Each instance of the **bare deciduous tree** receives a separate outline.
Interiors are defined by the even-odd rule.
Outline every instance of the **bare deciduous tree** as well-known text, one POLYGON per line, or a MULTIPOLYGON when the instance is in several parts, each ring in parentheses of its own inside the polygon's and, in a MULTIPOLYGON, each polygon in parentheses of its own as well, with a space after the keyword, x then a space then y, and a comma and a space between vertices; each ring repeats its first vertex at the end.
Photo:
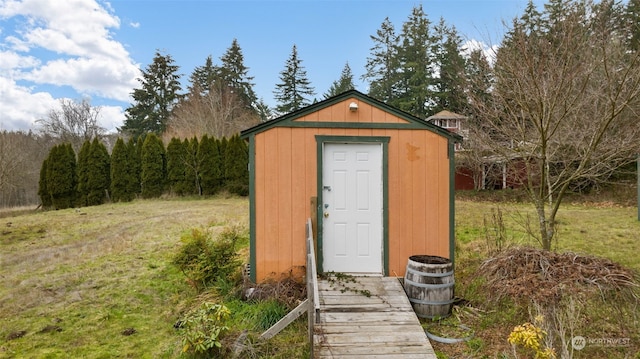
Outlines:
POLYGON ((563 14, 562 21, 550 21, 537 28, 515 25, 502 47, 498 50, 493 71, 494 82, 489 99, 475 98, 472 102, 474 114, 470 136, 474 138, 477 150, 499 162, 512 164, 513 171, 512 178, 520 179, 536 209, 538 225, 530 231, 539 241, 544 249, 549 249, 556 234, 556 216, 565 195, 571 187, 585 181, 593 183, 605 180, 618 168, 634 161, 640 148, 640 123, 637 111, 640 107, 640 54, 628 50, 624 43, 623 31, 610 25, 616 22, 615 11, 587 3, 584 7, 576 3, 563 14))
POLYGON ((41 127, 41 131, 57 138, 63 142, 70 142, 77 153, 83 142, 103 135, 106 130, 100 126, 98 119, 100 112, 100 107, 91 106, 90 100, 86 99, 79 100, 64 99, 60 99, 60 110, 52 109, 46 118, 37 120, 37 122, 41 127))
POLYGON ((260 122, 260 118, 254 109, 248 108, 238 95, 231 89, 220 84, 223 82, 214 82, 209 91, 204 94, 192 94, 178 105, 168 123, 167 133, 171 136, 187 138, 193 136, 200 137, 205 134, 217 138, 230 137, 239 132, 260 122))
POLYGON ((42 162, 47 155, 48 150, 52 143, 51 138, 46 136, 37 136, 33 133, 0 131, 0 207, 8 207, 30 205, 38 203, 39 199, 37 194, 38 186, 38 173, 42 162))

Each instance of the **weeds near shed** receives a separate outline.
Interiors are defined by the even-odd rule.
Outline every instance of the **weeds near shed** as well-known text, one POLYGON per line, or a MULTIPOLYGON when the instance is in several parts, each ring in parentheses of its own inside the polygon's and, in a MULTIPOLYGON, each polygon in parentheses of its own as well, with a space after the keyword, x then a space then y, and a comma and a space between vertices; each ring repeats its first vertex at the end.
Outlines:
POLYGON ((215 241, 211 239, 211 234, 199 229, 194 229, 188 234, 183 236, 181 240, 183 244, 181 248, 172 261, 183 273, 187 277, 188 281, 196 290, 200 292, 210 285, 214 285, 219 281, 231 277, 233 273, 239 270, 241 264, 236 249, 236 244, 242 237, 237 227, 226 227, 218 236, 215 241))
POLYGON ((486 214, 483 219, 484 231, 488 253, 493 254, 502 252, 506 247, 508 243, 507 231, 503 217, 503 213, 501 207, 495 207, 491 209, 491 214, 489 218, 486 214))
POLYGON ((323 275, 323 279, 327 280, 331 286, 341 286, 342 288, 340 289, 341 293, 346 293, 347 291, 362 295, 366 297, 371 297, 371 292, 366 289, 360 289, 347 285, 347 283, 359 284, 355 277, 351 275, 343 273, 337 272, 328 272, 323 275))

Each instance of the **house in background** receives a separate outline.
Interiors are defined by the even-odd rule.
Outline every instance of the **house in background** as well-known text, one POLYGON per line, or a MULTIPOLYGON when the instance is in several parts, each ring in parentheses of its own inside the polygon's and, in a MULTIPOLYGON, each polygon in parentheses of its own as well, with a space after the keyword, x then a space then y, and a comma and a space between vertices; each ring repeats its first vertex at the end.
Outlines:
POLYGON ((455 144, 456 161, 455 182, 455 190, 474 190, 514 188, 521 187, 520 182, 527 176, 523 160, 519 158, 513 158, 507 161, 496 156, 483 156, 477 153, 477 149, 465 148, 464 143, 469 140, 469 131, 467 125, 468 117, 445 110, 437 113, 427 118, 426 121, 461 136, 464 141, 455 144))
POLYGON ((305 224, 308 217, 315 216, 314 236, 316 240, 319 272, 341 272, 366 275, 403 276, 410 255, 436 255, 454 260, 454 147, 463 139, 459 135, 385 104, 355 90, 351 90, 243 131, 240 136, 249 141, 250 193, 250 253, 251 279, 256 282, 304 268, 306 260, 305 241, 305 224))
MULTIPOLYGON (((465 128, 467 117, 462 115, 445 110, 443 110, 427 118, 426 121, 443 128, 462 137, 463 141, 467 139, 469 134, 468 130, 465 128)), ((476 189, 477 177, 478 173, 468 166, 461 166, 458 160, 455 172, 455 190, 471 190, 476 189)), ((459 157, 463 150, 463 144, 461 142, 455 144, 455 148, 456 156, 459 157)))

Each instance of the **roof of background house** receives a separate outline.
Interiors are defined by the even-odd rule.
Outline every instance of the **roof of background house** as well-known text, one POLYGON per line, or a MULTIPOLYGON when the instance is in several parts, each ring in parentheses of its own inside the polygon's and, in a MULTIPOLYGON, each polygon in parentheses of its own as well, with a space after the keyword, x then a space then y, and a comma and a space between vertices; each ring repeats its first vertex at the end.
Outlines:
POLYGON ((429 121, 437 119, 466 119, 466 116, 465 116, 445 110, 443 110, 427 118, 426 121, 429 121))

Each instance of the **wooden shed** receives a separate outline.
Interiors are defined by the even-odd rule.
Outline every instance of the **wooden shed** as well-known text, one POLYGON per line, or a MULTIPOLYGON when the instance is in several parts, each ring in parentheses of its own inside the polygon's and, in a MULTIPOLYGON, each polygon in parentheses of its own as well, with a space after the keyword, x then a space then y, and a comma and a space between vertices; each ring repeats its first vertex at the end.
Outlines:
POLYGON ((352 90, 243 131, 240 136, 249 141, 250 205, 250 254, 251 280, 260 282, 269 277, 305 267, 305 221, 315 212, 318 272, 339 272, 368 275, 403 276, 409 256, 420 254, 435 255, 454 259, 454 143, 462 140, 460 136, 383 103, 355 90, 352 90))

